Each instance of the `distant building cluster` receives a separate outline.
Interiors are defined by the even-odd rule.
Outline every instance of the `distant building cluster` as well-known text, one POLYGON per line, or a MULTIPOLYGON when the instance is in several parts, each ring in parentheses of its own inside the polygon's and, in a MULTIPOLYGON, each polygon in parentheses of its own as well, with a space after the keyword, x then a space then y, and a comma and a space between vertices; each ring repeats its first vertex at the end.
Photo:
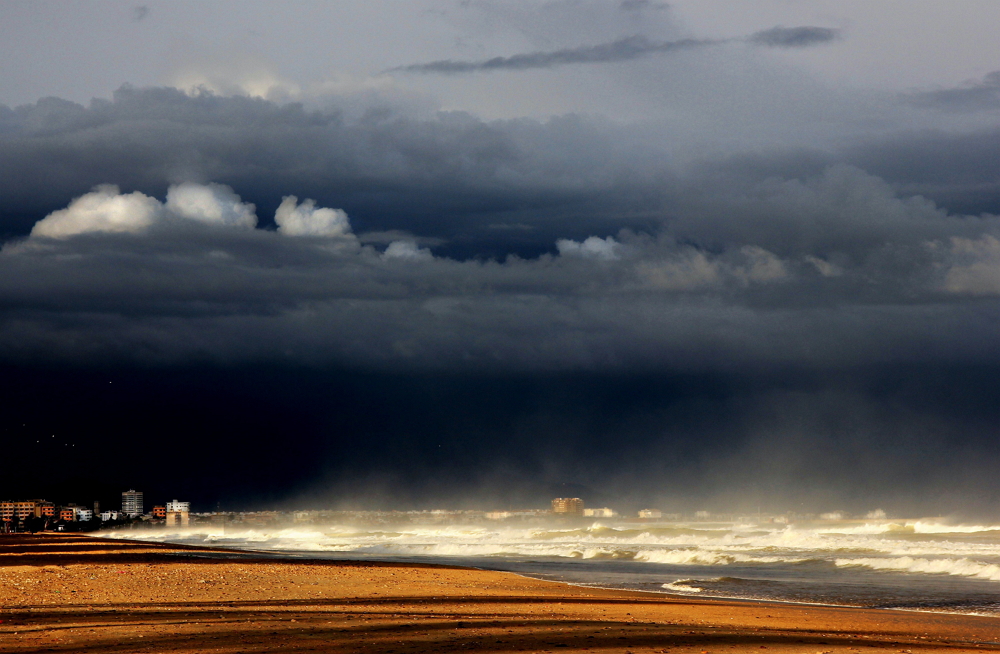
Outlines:
POLYGON ((122 493, 121 511, 113 510, 101 511, 99 502, 95 501, 91 507, 74 504, 57 505, 44 499, 26 500, 0 500, 0 533, 28 531, 95 529, 110 526, 117 526, 137 521, 160 522, 182 526, 189 525, 189 503, 174 500, 163 506, 155 506, 149 514, 144 514, 144 500, 142 492, 131 489, 122 493))
POLYGON ((7 523, 23 520, 30 517, 54 517, 57 509, 53 503, 42 500, 24 500, 20 501, 0 501, 0 521, 7 523))
POLYGON ((94 509, 75 504, 59 505, 43 499, 6 501, 0 501, 0 532, 14 531, 27 525, 33 527, 40 525, 44 527, 48 525, 70 522, 89 522, 95 520, 95 513, 94 509))

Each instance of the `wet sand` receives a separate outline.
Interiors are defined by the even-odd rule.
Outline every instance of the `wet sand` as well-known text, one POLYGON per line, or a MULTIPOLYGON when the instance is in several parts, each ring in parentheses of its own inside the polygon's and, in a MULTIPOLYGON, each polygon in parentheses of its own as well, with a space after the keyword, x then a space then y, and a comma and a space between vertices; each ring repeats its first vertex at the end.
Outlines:
POLYGON ((265 559, 218 550, 105 540, 70 535, 0 536, 0 652, 192 652, 415 652, 691 652, 695 654, 760 651, 800 654, 1000 650, 1000 618, 708 600, 634 592, 596 590, 523 578, 513 574, 429 565, 315 561, 290 562, 265 559))

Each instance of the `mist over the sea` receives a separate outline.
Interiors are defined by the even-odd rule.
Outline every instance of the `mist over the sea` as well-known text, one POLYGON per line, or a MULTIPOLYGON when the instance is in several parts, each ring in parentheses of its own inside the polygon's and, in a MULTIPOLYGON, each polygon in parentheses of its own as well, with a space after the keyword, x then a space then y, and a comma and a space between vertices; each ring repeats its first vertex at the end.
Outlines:
POLYGON ((997 464, 992 429, 998 417, 989 368, 860 368, 832 377, 780 371, 771 376, 597 374, 592 372, 491 376, 426 374, 392 375, 366 372, 248 367, 190 369, 30 370, 12 368, 2 390, 28 423, 8 426, 9 433, 31 437, 12 441, 8 451, 21 465, 10 467, 2 482, 8 492, 49 493, 54 484, 67 495, 84 486, 87 499, 113 506, 121 489, 141 485, 150 499, 190 498, 196 510, 273 508, 416 509, 437 508, 510 509, 547 507, 552 496, 581 496, 589 506, 608 506, 624 512, 651 507, 666 511, 783 512, 818 513, 839 510, 861 515, 880 506, 895 515, 993 516, 997 500, 992 480, 997 464), (179 458, 178 465, 164 465, 166 449, 179 458), (101 452, 115 453, 93 462, 87 458, 101 452))

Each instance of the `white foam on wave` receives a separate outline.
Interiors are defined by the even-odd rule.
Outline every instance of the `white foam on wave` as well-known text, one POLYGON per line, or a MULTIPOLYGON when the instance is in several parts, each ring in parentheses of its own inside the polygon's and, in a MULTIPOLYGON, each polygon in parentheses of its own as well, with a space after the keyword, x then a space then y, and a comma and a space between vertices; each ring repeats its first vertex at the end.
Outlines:
POLYGON ((913 526, 906 523, 894 522, 879 522, 877 523, 866 523, 861 525, 845 526, 830 526, 819 528, 816 531, 829 535, 879 535, 888 534, 911 533, 915 532, 913 526))
POLYGON ((695 580, 687 579, 683 579, 668 583, 662 584, 662 588, 673 591, 683 593, 699 593, 704 590, 702 587, 694 586, 695 580))
POLYGON ((694 550, 656 550, 640 552, 635 556, 636 560, 658 563, 680 565, 700 565, 711 566, 741 564, 747 565, 762 564, 775 564, 779 563, 792 564, 801 563, 811 559, 798 556, 782 556, 778 555, 764 556, 757 556, 734 552, 694 550))
POLYGON ((913 525, 915 533, 926 534, 965 534, 987 532, 995 531, 1000 532, 1000 526, 996 525, 957 525, 928 521, 917 520, 913 525))
POLYGON ((864 567, 876 570, 894 571, 914 573, 971 577, 993 581, 1000 581, 1000 564, 961 558, 939 558, 935 559, 905 556, 894 558, 858 558, 836 559, 835 564, 839 567, 864 567))
POLYGON ((540 530, 536 527, 474 526, 426 526, 410 525, 380 528, 339 525, 274 529, 239 529, 234 526, 199 526, 188 529, 117 531, 98 534, 105 537, 220 546, 255 550, 326 552, 367 556, 444 557, 548 557, 584 560, 615 560, 687 566, 790 565, 816 561, 847 567, 915 574, 944 574, 1000 582, 1000 539, 989 536, 949 539, 947 535, 1000 531, 993 525, 953 525, 927 520, 842 525, 732 525, 730 529, 705 530, 695 525, 609 525, 596 522, 585 528, 540 530), (922 539, 919 534, 934 534, 922 539))

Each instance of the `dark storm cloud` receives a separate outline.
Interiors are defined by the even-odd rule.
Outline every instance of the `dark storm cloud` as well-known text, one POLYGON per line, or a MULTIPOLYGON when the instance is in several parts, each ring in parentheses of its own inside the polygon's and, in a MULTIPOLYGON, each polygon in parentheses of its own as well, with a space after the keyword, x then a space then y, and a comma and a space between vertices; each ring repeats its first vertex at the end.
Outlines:
MULTIPOLYGON (((820 367, 877 361, 965 360, 1000 355, 994 348, 970 347, 992 332, 1000 289, 1000 244, 996 220, 958 221, 926 202, 896 199, 888 187, 851 168, 833 168, 816 181, 766 184, 752 204, 731 204, 725 209, 767 216, 773 224, 749 229, 721 221, 675 226, 675 232, 716 239, 712 247, 679 242, 667 232, 656 237, 623 231, 615 237, 556 240, 557 255, 491 261, 446 259, 403 239, 380 249, 360 244, 349 231, 330 236, 295 235, 282 218, 277 232, 212 219, 169 217, 185 205, 172 186, 165 206, 154 198, 105 188, 89 194, 39 223, 30 239, 9 241, 0 257, 1 355, 11 359, 115 359, 164 363, 205 359, 217 362, 259 361, 425 369, 643 369, 665 365, 695 371, 809 363, 820 367), (963 324, 963 343, 953 342, 955 324, 963 324), (967 307, 962 298, 988 298, 967 307)), ((228 191, 197 192, 188 186, 193 203, 229 198, 228 191)))
POLYGON ((640 35, 634 35, 608 43, 544 52, 518 54, 506 57, 497 57, 477 62, 446 60, 400 66, 386 72, 400 72, 454 74, 480 71, 540 69, 573 64, 590 64, 613 63, 633 60, 653 54, 700 48, 715 45, 722 41, 689 39, 656 42, 640 35))
POLYGON ((779 26, 757 32, 747 38, 750 43, 772 47, 794 48, 805 47, 831 42, 839 36, 839 30, 830 28, 807 26, 789 28, 779 26))
POLYGON ((854 146, 842 154, 844 158, 887 181, 902 195, 918 195, 929 198, 958 214, 1000 214, 1000 130, 992 128, 966 132, 923 131, 914 133, 905 133, 854 146))
MULTIPOLYGON (((246 98, 192 97, 168 89, 123 90, 111 101, 84 107, 53 99, 2 113, 1 186, 8 239, 0 259, 1 352, 10 359, 105 358, 150 361, 287 361, 384 367, 525 369, 771 366, 806 361, 821 367, 849 361, 990 358, 996 353, 971 347, 990 333, 1000 278, 997 218, 958 215, 829 155, 804 159, 731 161, 678 175, 634 131, 583 118, 486 123, 460 114, 418 119, 389 116, 354 119, 246 98), (284 195, 317 199, 313 207, 282 225, 274 216, 284 195), (965 321, 962 341, 954 342, 956 321, 965 321), (108 181, 124 188, 89 191, 108 181), (496 225, 524 225, 532 229, 497 230, 496 225), (187 180, 232 186, 179 185, 187 180)), ((881 145, 882 162, 897 160, 890 145, 881 145)))
POLYGON ((911 93, 903 97, 908 101, 917 106, 948 111, 987 111, 1000 109, 1000 71, 994 71, 984 76, 982 80, 967 84, 961 87, 911 93))
MULTIPOLYGON (((504 57, 500 56, 480 61, 466 61, 444 60, 400 66, 386 72, 454 74, 484 71, 544 69, 563 65, 616 63, 638 59, 651 55, 715 46, 732 42, 734 39, 686 39, 671 41, 655 41, 641 35, 634 35, 607 43, 543 52, 524 53, 504 57)), ((752 44, 770 47, 793 48, 807 47, 831 41, 838 36, 838 30, 818 27, 775 27, 752 35, 745 40, 752 44)))

